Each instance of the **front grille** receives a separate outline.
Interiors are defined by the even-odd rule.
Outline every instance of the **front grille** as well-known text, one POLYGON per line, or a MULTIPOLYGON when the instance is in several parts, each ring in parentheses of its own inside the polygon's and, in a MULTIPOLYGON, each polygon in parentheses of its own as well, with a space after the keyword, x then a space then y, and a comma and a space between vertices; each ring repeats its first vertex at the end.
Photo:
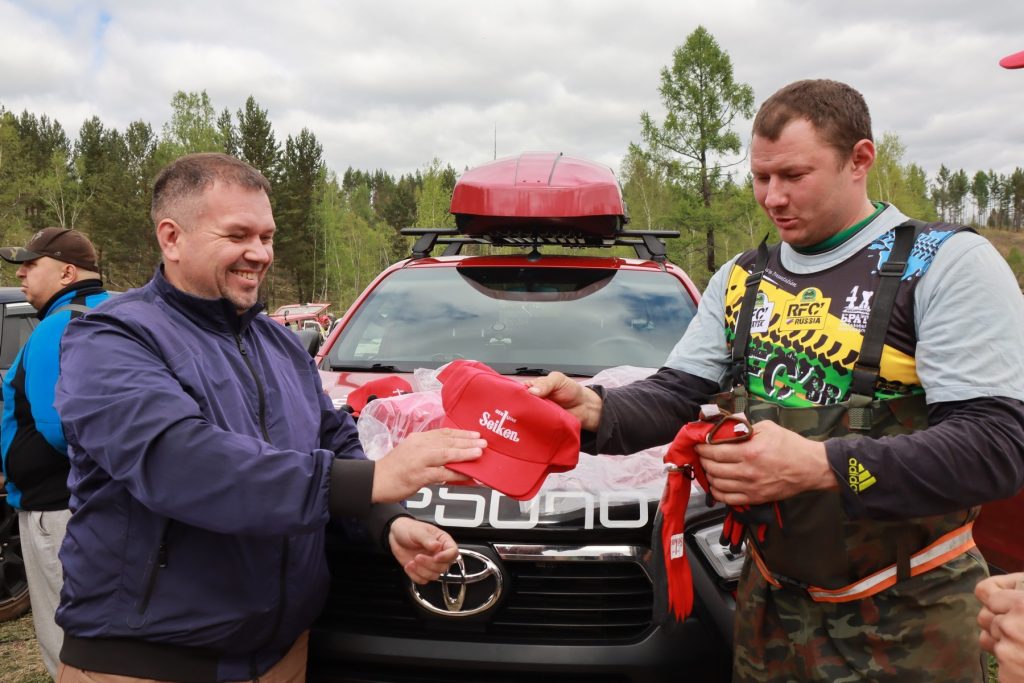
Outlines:
POLYGON ((339 547, 328 555, 331 559, 332 590, 318 628, 328 631, 342 630, 359 634, 449 640, 460 631, 476 642, 504 642, 587 645, 636 642, 652 630, 653 585, 643 567, 631 557, 571 558, 550 559, 517 555, 502 560, 508 576, 504 597, 498 605, 479 616, 462 619, 433 616, 413 603, 404 573, 391 556, 339 547))

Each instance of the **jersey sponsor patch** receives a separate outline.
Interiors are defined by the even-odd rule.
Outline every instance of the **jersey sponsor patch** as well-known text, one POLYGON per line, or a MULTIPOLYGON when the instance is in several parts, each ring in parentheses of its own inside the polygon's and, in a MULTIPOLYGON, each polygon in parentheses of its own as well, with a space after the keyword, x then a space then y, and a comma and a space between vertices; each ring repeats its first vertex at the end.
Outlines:
POLYGON ((756 297, 751 323, 750 331, 753 333, 767 333, 772 316, 774 305, 763 292, 759 291, 756 297))
POLYGON ((861 464, 854 458, 849 458, 849 487, 856 493, 862 493, 877 482, 876 478, 861 464))
POLYGON ((824 329, 832 299, 824 297, 820 289, 812 286, 803 290, 794 298, 786 301, 781 329, 787 331, 824 329))
POLYGON ((841 325, 847 329, 854 329, 861 333, 865 331, 871 310, 871 303, 874 291, 863 290, 858 286, 854 286, 845 300, 846 305, 841 312, 841 325))

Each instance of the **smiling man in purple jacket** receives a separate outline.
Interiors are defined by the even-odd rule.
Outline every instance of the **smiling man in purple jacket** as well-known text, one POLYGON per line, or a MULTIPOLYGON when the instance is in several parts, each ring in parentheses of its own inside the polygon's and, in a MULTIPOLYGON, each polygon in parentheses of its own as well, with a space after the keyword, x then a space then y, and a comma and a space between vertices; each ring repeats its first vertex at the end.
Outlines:
POLYGON ((304 680, 307 631, 328 593, 323 531, 330 517, 361 518, 372 535, 388 545, 411 579, 421 583, 438 578, 458 551, 449 534, 404 515, 397 504, 423 486, 460 478, 443 465, 480 456, 484 443, 476 432, 445 429, 412 436, 375 464, 364 457, 351 417, 332 408, 314 364, 293 333, 259 313, 258 288, 273 261, 274 224, 266 178, 245 163, 221 154, 191 154, 163 169, 154 185, 152 215, 164 262, 147 286, 123 294, 102 311, 82 317, 69 326, 62 345, 64 372, 55 397, 69 445, 72 516, 61 553, 66 578, 56 619, 66 633, 61 656, 63 682, 147 679, 188 682, 304 680))

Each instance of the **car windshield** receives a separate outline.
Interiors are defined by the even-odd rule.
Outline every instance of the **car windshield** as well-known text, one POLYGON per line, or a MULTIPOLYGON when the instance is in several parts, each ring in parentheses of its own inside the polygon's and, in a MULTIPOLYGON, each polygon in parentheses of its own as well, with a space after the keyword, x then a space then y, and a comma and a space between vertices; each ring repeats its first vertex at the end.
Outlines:
POLYGON ((660 367, 696 312, 694 303, 679 279, 664 271, 560 267, 461 267, 406 268, 395 272, 374 289, 358 310, 328 354, 326 366, 334 370, 380 369, 411 372, 417 368, 435 368, 458 357, 482 361, 503 374, 542 374, 552 370, 589 377, 602 369, 622 365, 660 367))

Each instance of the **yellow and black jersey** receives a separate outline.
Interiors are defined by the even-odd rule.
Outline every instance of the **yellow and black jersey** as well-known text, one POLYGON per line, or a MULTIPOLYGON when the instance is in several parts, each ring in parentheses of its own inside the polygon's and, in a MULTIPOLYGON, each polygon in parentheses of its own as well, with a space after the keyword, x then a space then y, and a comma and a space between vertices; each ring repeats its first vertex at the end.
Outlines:
MULTIPOLYGON (((778 247, 770 249, 768 262, 755 301, 746 356, 747 388, 752 395, 789 407, 833 404, 845 400, 849 392, 853 367, 858 357, 879 277, 879 269, 890 256, 895 232, 891 229, 859 251, 855 256, 825 272, 802 274, 791 272, 780 263, 778 247)), ((923 228, 916 238, 896 299, 882 354, 875 398, 883 399, 923 393, 915 366, 916 337, 913 316, 914 287, 929 267, 939 246, 961 228, 945 224, 932 224, 923 228)), ((739 256, 728 278, 725 300, 726 341, 732 345, 746 281, 756 261, 756 249, 739 256)))

